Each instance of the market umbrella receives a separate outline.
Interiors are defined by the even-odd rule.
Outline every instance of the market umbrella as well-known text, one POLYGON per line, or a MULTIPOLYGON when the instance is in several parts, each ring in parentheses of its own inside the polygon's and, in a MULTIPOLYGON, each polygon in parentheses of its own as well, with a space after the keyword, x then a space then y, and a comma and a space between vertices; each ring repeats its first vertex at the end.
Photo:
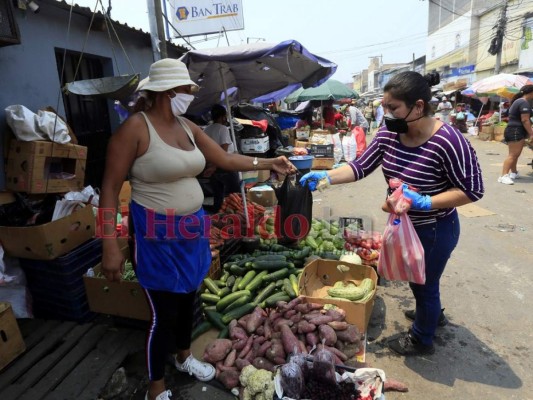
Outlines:
POLYGON ((322 83, 336 71, 337 64, 311 53, 301 44, 293 39, 276 44, 270 44, 262 42, 237 46, 190 51, 180 58, 187 66, 192 80, 201 87, 187 112, 194 114, 200 114, 206 111, 214 104, 221 103, 226 97, 225 92, 229 90, 235 90, 234 99, 238 101, 244 101, 269 102, 281 99, 301 87, 307 88, 322 83))
MULTIPOLYGON (((195 114, 200 114, 206 111, 214 104, 218 104, 225 100, 228 111, 230 110, 230 102, 227 93, 232 92, 233 101, 252 100, 259 102, 268 102, 284 98, 288 94, 301 87, 310 87, 314 85, 318 85, 326 80, 336 71, 337 64, 311 53, 301 44, 293 39, 276 44, 270 44, 262 42, 238 46, 190 51, 179 59, 187 65, 190 77, 201 87, 188 109, 188 113, 195 114)), ((247 210, 242 175, 239 172, 244 209, 247 210)), ((233 124, 229 123, 233 142, 237 148, 233 124)), ((248 213, 245 212, 246 224, 249 229, 248 213)))
POLYGON ((349 88, 338 80, 330 79, 319 86, 306 89, 299 89, 287 96, 284 101, 288 103, 300 102, 304 101, 315 100, 325 101, 330 100, 338 100, 346 98, 355 99, 359 97, 357 93, 352 89, 349 88))
POLYGON ((510 99, 519 91, 522 86, 529 84, 533 84, 532 80, 526 76, 513 74, 507 74, 503 73, 482 79, 473 83, 472 85, 461 92, 462 95, 479 98, 493 96, 498 96, 510 99))

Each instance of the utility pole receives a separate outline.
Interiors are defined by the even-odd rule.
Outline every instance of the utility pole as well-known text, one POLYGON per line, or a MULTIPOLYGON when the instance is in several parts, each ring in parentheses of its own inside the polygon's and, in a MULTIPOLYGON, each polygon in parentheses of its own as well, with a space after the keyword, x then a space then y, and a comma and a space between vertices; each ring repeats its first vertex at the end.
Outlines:
POLYGON ((162 14, 162 9, 160 0, 147 0, 148 15, 152 45, 152 48, 154 61, 157 61, 168 56, 166 46, 166 38, 164 30, 162 14))
POLYGON ((501 69, 501 61, 503 42, 506 26, 507 20, 506 13, 508 4, 508 0, 505 0, 496 29, 496 33, 492 41, 489 49, 489 53, 496 56, 494 71, 495 75, 499 74, 501 69))

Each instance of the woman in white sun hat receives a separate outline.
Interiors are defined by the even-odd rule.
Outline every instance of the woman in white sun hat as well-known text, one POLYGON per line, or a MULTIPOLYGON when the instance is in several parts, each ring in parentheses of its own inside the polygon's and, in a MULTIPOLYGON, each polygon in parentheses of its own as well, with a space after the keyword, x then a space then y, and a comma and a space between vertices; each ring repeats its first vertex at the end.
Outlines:
POLYGON ((145 400, 169 400, 171 393, 166 388, 164 380, 165 361, 171 348, 179 349, 173 361, 178 371, 185 372, 203 381, 211 380, 215 374, 214 366, 195 359, 190 352, 191 335, 193 320, 193 304, 196 292, 208 271, 211 260, 208 225, 202 208, 203 194, 199 183, 195 177, 203 171, 207 160, 223 170, 234 171, 260 169, 271 169, 284 174, 296 173, 296 169, 286 158, 260 159, 226 152, 196 125, 183 117, 198 87, 191 79, 185 64, 175 59, 162 59, 151 65, 148 77, 139 84, 141 95, 135 109, 136 113, 129 117, 113 135, 108 145, 106 164, 101 193, 99 221, 102 228, 103 244, 102 273, 110 281, 120 282, 124 268, 124 258, 115 237, 117 200, 124 180, 129 173, 132 191, 131 195, 130 214, 133 237, 130 247, 137 277, 145 292, 152 316, 147 335, 146 356, 150 383, 145 400))

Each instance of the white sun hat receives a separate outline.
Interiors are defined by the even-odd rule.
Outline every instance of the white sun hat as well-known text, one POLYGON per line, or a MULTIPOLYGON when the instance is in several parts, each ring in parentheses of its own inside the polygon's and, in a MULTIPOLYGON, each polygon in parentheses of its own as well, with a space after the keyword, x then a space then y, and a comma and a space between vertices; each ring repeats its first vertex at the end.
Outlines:
POLYGON ((154 62, 150 67, 148 77, 142 80, 137 87, 137 91, 146 90, 157 92, 161 92, 180 86, 191 85, 192 91, 197 91, 199 88, 197 84, 191 80, 187 67, 183 62, 175 59, 166 58, 154 62))

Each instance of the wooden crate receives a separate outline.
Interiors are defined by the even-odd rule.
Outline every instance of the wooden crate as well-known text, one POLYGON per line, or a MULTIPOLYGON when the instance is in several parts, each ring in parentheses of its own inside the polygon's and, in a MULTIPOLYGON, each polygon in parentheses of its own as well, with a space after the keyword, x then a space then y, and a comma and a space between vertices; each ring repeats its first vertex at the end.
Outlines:
POLYGON ((332 169, 335 162, 334 158, 314 158, 313 160, 312 169, 315 170, 327 170, 332 169))

